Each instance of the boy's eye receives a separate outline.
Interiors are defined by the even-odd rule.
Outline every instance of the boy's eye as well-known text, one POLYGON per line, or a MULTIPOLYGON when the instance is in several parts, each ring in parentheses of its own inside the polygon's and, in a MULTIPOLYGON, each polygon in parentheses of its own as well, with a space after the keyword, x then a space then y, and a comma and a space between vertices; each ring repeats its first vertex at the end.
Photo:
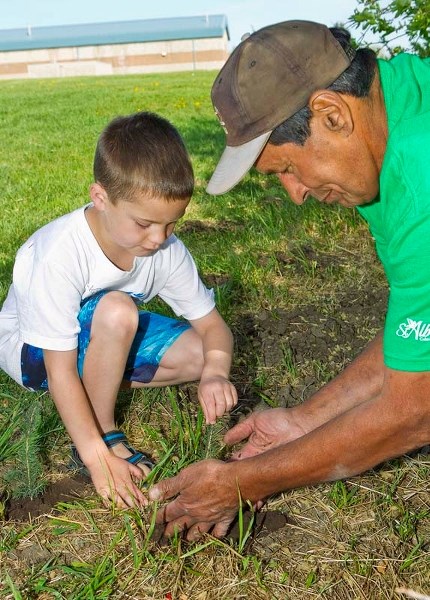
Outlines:
POLYGON ((136 221, 136 225, 137 224, 139 228, 145 229, 149 228, 150 225, 145 223, 141 223, 136 221))

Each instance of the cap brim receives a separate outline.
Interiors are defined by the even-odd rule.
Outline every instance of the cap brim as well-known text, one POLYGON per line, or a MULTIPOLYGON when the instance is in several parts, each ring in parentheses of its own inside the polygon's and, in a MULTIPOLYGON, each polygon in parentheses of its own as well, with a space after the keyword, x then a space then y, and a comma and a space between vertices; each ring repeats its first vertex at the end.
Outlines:
POLYGON ((206 188, 207 193, 214 195, 219 195, 227 192, 240 182, 256 161, 267 142, 272 132, 270 131, 246 143, 239 146, 226 146, 219 162, 206 188))

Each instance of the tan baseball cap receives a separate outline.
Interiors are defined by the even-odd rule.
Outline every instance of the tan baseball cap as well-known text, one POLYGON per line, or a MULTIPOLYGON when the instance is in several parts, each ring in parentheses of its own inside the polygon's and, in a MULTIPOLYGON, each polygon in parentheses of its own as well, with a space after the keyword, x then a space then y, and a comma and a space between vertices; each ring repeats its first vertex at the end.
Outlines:
POLYGON ((226 147, 207 187, 207 192, 214 195, 222 194, 230 190, 243 178, 253 165, 276 127, 306 105, 313 91, 330 86, 350 64, 356 52, 351 46, 344 50, 325 24, 297 20, 283 22, 268 26, 257 31, 245 39, 236 47, 219 73, 213 85, 211 95, 214 109, 226 134, 226 147))

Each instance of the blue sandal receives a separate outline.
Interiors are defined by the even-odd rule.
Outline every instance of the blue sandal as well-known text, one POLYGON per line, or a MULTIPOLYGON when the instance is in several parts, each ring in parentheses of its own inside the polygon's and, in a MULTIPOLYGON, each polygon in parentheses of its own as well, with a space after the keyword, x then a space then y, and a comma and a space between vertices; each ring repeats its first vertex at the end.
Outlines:
MULTIPOLYGON (((124 433, 119 430, 113 430, 104 434, 102 438, 108 448, 111 448, 119 444, 123 444, 128 451, 131 452, 131 456, 125 459, 128 462, 134 465, 142 464, 151 470, 155 467, 155 463, 150 458, 147 454, 137 450, 129 444, 128 440, 124 433)), ((71 444, 71 460, 69 466, 72 469, 77 470, 84 475, 90 476, 89 472, 79 455, 79 454, 74 444, 71 444)))

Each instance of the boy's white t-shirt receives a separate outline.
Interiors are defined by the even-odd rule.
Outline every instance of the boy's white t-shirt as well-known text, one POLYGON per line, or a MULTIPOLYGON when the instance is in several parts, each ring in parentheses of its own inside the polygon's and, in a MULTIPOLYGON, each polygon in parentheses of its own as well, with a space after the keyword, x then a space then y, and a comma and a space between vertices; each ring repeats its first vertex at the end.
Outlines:
POLYGON ((172 234, 154 255, 135 258, 131 271, 124 271, 116 267, 105 255, 98 244, 86 220, 84 206, 55 220, 36 231, 18 251, 13 272, 13 282, 0 313, 0 367, 21 385, 21 350, 24 342, 44 349, 65 351, 77 348, 80 326, 77 318, 82 300, 102 290, 116 290, 137 294, 145 303, 158 295, 172 308, 176 315, 191 320, 206 316, 215 306, 212 290, 206 288, 199 277, 194 260, 182 242, 172 234))

